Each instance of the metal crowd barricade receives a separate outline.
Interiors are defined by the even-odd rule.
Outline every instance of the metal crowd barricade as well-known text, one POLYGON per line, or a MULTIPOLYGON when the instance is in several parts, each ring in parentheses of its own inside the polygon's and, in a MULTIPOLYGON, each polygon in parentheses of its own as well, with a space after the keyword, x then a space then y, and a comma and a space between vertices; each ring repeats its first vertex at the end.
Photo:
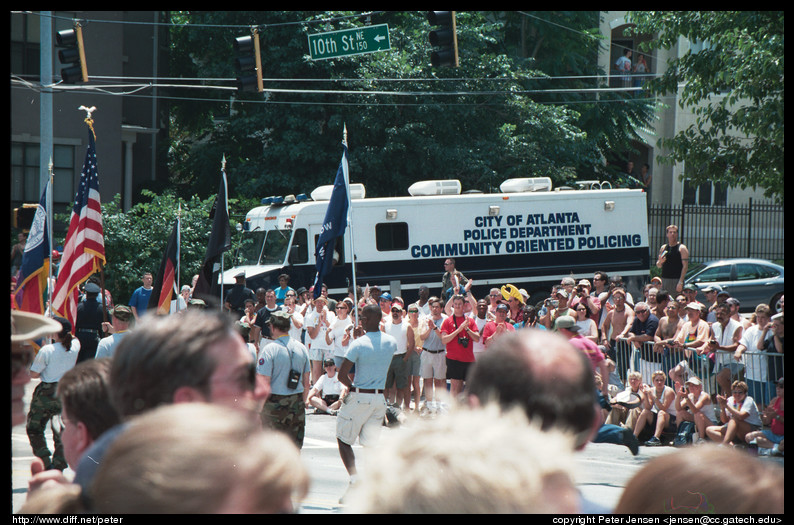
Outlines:
MULTIPOLYGON (((642 382, 651 385, 653 372, 660 370, 666 374, 668 386, 674 386, 669 372, 679 364, 685 363, 682 382, 692 375, 698 376, 704 386, 704 390, 713 396, 720 393, 716 378, 715 361, 721 361, 716 355, 714 360, 705 355, 700 356, 693 350, 688 358, 684 350, 666 347, 660 352, 655 352, 653 342, 645 342, 638 348, 623 338, 616 340, 616 371, 621 379, 626 385, 629 372, 638 371, 642 374, 642 382)), ((737 370, 732 370, 730 382, 737 380, 745 381, 748 385, 748 394, 760 405, 766 405, 776 395, 775 386, 778 379, 784 377, 784 363, 783 354, 775 352, 748 351, 744 352, 742 359, 744 366, 737 370)), ((716 354, 728 354, 732 363, 734 352, 718 350, 716 354)))

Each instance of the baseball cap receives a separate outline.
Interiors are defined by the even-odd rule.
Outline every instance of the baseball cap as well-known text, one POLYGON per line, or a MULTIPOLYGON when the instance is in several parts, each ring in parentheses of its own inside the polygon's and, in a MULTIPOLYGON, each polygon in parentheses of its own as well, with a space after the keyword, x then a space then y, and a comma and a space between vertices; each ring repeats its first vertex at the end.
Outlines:
POLYGON ((289 321, 290 317, 289 313, 283 310, 277 310, 272 312, 271 312, 266 322, 270 323, 274 320, 289 321))
POLYGON ((507 304, 501 303, 497 305, 496 310, 499 311, 501 310, 510 312, 509 311, 509 307, 507 304))
POLYGON ((701 380, 697 377, 695 376, 691 376, 693 377, 689 377, 686 381, 686 384, 689 384, 702 385, 702 384, 701 380))
POLYGON ((392 299, 391 295, 387 292, 380 294, 379 300, 386 300, 391 301, 392 299))
POLYGON ((703 305, 697 301, 693 301, 693 302, 688 303, 685 308, 688 309, 692 309, 700 311, 701 310, 703 305))
POLYGON ((391 307, 391 311, 397 310, 399 311, 403 311, 402 305, 398 303, 394 303, 391 307))
POLYGON ((706 292, 718 291, 717 292, 723 291, 722 290, 721 286, 712 284, 705 287, 701 290, 705 293, 706 292))
POLYGON ((697 292, 698 291, 698 287, 692 283, 687 283, 683 288, 684 291, 688 290, 697 292))
POLYGON ((576 323, 575 319, 571 316, 564 315, 557 318, 554 323, 554 329, 558 330, 561 328, 567 329, 571 331, 578 331, 580 327, 576 323))
POLYGON ((126 322, 130 321, 133 317, 133 313, 129 307, 124 305, 117 305, 110 311, 113 316, 121 321, 126 322))

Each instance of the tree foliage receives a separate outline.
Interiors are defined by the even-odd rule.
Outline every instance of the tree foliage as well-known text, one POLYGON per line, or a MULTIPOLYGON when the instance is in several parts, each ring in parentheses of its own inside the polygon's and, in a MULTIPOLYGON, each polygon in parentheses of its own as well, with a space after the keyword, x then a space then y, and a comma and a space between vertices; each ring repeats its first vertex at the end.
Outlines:
POLYGON ((604 156, 627 152, 636 136, 635 124, 649 121, 652 111, 646 103, 623 98, 623 104, 610 104, 613 95, 589 93, 580 89, 599 87, 597 79, 570 78, 597 73, 597 14, 564 12, 543 15, 570 25, 572 31, 563 31, 539 17, 529 18, 515 12, 459 12, 457 18, 460 68, 432 69, 429 63, 428 23, 423 12, 385 12, 363 17, 350 12, 214 12, 178 12, 172 18, 181 24, 172 31, 172 74, 192 78, 234 78, 232 39, 247 34, 247 29, 227 26, 253 24, 259 26, 266 94, 230 94, 217 94, 173 101, 170 170, 174 180, 189 190, 205 194, 216 176, 220 157, 226 154, 230 193, 254 196, 307 192, 331 181, 340 157, 343 126, 347 126, 352 182, 363 182, 371 196, 404 194, 411 183, 425 179, 460 179, 465 189, 491 190, 508 177, 549 176, 558 184, 577 178, 610 177, 603 167, 604 156), (307 34, 362 26, 367 23, 388 23, 392 51, 313 62, 308 55, 307 34), (575 89, 574 93, 549 94, 549 87, 575 89))
POLYGON ((665 158, 669 162, 686 162, 684 177, 696 182, 721 181, 733 186, 763 188, 767 197, 783 201, 784 133, 784 20, 783 11, 731 11, 709 12, 693 11, 689 12, 636 12, 629 15, 638 33, 655 34, 656 38, 649 43, 652 49, 672 49, 682 36, 696 45, 697 53, 690 49, 669 60, 665 74, 647 83, 646 87, 654 94, 679 94, 679 106, 693 111, 697 122, 672 138, 662 141, 662 145, 671 151, 665 158))
MULTIPOLYGON (((191 283, 192 276, 198 272, 203 262, 211 228, 209 215, 215 196, 203 199, 195 195, 187 199, 180 197, 169 191, 159 195, 147 190, 142 190, 147 201, 138 203, 126 212, 121 211, 120 195, 116 195, 113 201, 102 204, 105 251, 107 264, 105 270, 106 287, 111 293, 116 304, 126 304, 134 290, 141 285, 141 277, 144 272, 157 273, 164 253, 167 241, 178 213, 181 217, 179 282, 183 285, 191 283)), ((254 205, 251 200, 230 200, 230 216, 239 215, 254 205)))

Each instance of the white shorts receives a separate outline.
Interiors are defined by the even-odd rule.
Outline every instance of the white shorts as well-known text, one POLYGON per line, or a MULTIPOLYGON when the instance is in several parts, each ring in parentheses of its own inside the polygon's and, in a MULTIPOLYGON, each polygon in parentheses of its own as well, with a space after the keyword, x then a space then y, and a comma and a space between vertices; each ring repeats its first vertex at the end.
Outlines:
POLYGON ((446 351, 441 351, 437 353, 432 353, 424 349, 420 356, 420 374, 423 379, 446 379, 446 351))
POLYGON ((344 399, 341 407, 337 415, 336 436, 342 442, 352 446, 357 438, 362 446, 372 446, 377 443, 383 424, 387 406, 383 393, 369 394, 351 391, 344 399))

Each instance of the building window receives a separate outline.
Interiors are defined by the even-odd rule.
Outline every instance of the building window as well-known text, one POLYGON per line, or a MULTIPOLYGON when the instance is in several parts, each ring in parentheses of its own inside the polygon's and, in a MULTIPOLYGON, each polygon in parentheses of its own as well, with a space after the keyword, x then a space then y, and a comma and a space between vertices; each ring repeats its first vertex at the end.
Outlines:
POLYGON ((683 188, 683 203, 691 205, 716 206, 725 206, 727 203, 727 194, 728 186, 723 182, 705 182, 698 185, 685 178, 683 188))
POLYGON ((34 14, 19 13, 11 16, 11 48, 10 52, 11 62, 11 74, 22 76, 29 80, 38 80, 40 76, 40 17, 34 14))
MULTIPOLYGON (((40 145, 36 143, 25 143, 13 142, 11 146, 11 202, 39 203, 41 195, 40 179, 42 175, 39 164, 40 145)), ((53 145, 53 166, 54 178, 53 191, 53 203, 60 204, 71 204, 74 199, 75 161, 75 147, 63 145, 53 145)))

